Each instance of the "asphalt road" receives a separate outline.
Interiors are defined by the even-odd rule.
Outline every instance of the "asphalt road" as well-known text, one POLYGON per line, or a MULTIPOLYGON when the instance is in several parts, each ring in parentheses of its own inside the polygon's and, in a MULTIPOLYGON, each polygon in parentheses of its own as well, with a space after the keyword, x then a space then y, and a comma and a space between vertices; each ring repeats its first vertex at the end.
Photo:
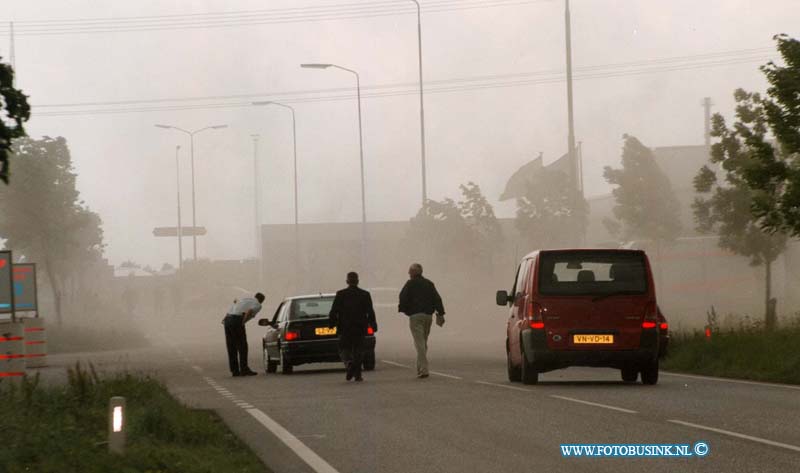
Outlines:
POLYGON ((669 472, 680 471, 783 472, 800 471, 800 388, 662 373, 658 386, 623 385, 616 370, 574 368, 543 374, 539 385, 527 386, 507 382, 502 348, 493 341, 467 343, 456 328, 449 332, 435 328, 431 340, 431 377, 421 381, 414 376, 411 340, 401 324, 384 324, 378 338, 378 369, 366 373, 364 383, 346 382, 339 364, 307 365, 297 367, 294 375, 264 375, 256 345, 260 328, 251 323, 251 363, 260 376, 232 379, 227 370, 221 331, 216 342, 190 336, 169 340, 162 334, 153 337, 160 346, 126 354, 84 355, 104 369, 130 368, 156 372, 180 398, 194 406, 215 409, 275 472, 486 472, 585 471, 594 473, 628 471, 669 472), (688 458, 563 458, 560 444, 690 444, 704 440, 711 450, 707 456, 688 458))

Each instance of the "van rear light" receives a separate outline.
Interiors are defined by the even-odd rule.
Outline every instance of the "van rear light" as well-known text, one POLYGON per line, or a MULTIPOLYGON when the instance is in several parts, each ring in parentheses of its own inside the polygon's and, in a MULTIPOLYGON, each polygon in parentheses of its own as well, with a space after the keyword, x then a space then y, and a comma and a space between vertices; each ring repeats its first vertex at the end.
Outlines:
POLYGON ((644 314, 642 325, 642 329, 652 329, 658 326, 658 308, 655 300, 647 303, 644 314))
POLYGON ((284 336, 284 340, 289 341, 298 340, 300 337, 300 333, 296 331, 287 331, 284 336))
POLYGON ((543 307, 538 303, 529 300, 527 304, 526 311, 526 317, 529 325, 531 329, 535 329, 539 330, 544 329, 544 324, 542 315, 543 311, 543 307))

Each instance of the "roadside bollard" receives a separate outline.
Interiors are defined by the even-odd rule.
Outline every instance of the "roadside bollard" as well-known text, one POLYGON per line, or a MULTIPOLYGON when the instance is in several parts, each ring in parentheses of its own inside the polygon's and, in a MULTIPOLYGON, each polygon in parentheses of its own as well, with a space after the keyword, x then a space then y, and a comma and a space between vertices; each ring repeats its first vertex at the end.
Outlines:
POLYGON ((124 454, 126 437, 125 436, 126 425, 125 412, 126 401, 124 397, 114 396, 109 400, 109 436, 108 443, 110 452, 116 454, 124 454))

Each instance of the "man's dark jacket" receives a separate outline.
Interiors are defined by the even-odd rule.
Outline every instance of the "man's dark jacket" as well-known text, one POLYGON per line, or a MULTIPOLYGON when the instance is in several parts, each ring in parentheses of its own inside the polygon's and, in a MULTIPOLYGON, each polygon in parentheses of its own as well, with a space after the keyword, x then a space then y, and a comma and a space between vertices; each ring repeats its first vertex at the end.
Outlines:
POLYGON ((342 337, 365 336, 367 333, 367 327, 370 326, 377 332, 377 325, 375 313, 370 293, 355 286, 350 286, 337 292, 329 315, 329 326, 336 326, 338 334, 342 337))
POLYGON ((435 311, 441 315, 445 314, 442 300, 432 281, 420 276, 409 278, 401 291, 399 298, 399 311, 409 316, 420 313, 431 314, 435 311))

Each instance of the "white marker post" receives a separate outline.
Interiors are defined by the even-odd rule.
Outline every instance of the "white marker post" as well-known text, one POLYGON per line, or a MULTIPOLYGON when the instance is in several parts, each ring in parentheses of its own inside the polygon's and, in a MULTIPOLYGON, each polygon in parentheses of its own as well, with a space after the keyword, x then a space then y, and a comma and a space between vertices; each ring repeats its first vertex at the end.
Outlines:
POLYGON ((109 452, 122 455, 125 447, 125 430, 126 426, 125 411, 126 401, 124 397, 114 396, 109 400, 109 452))

